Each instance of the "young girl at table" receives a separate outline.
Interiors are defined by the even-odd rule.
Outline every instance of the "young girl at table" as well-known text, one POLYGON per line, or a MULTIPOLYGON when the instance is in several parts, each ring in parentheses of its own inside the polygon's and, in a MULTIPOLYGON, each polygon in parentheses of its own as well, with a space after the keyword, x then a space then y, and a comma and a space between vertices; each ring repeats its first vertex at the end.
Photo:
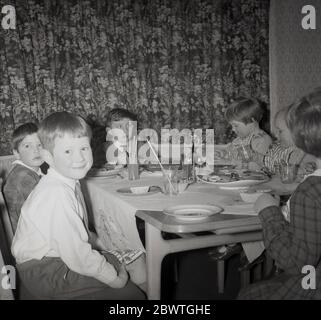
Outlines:
POLYGON ((43 146, 42 157, 50 166, 47 175, 41 179, 23 205, 11 249, 17 263, 17 267, 21 281, 30 293, 37 299, 144 299, 144 294, 130 281, 124 264, 120 264, 114 256, 110 254, 102 255, 99 250, 104 249, 101 242, 94 233, 89 230, 88 219, 85 202, 81 190, 79 180, 85 177, 93 162, 90 144, 91 130, 84 120, 79 117, 66 112, 56 112, 44 119, 40 125, 38 134, 43 146))
MULTIPOLYGON (((268 150, 272 142, 271 137, 259 127, 259 123, 263 117, 264 111, 259 101, 251 98, 239 97, 227 108, 225 116, 228 121, 232 126, 233 131, 236 133, 237 137, 230 143, 224 146, 215 146, 222 150, 222 153, 235 163, 240 164, 244 161, 249 164, 248 169, 262 169, 263 165, 260 161, 268 150)), ((222 246, 210 251, 210 255, 214 260, 225 259, 236 253, 240 253, 240 248, 234 244, 227 246, 222 246)), ((247 244, 244 244, 243 246, 244 250, 247 244)))
POLYGON ((251 169, 258 169, 262 166, 257 159, 266 154, 272 142, 271 137, 264 131, 260 128, 259 124, 262 119, 264 114, 264 110, 258 100, 250 98, 240 97, 233 102, 227 109, 225 114, 226 118, 231 125, 233 130, 237 136, 231 143, 227 145, 227 150, 230 157, 238 163, 242 162, 251 163, 249 167, 251 169))
POLYGON ((42 174, 40 167, 44 162, 40 154, 42 146, 37 134, 38 128, 36 124, 32 123, 25 123, 13 131, 12 138, 13 153, 17 159, 13 163, 13 167, 6 178, 3 191, 11 221, 13 232, 15 232, 20 214, 21 208, 23 204, 40 179, 42 174))
MULTIPOLYGON (((315 90, 290 106, 286 115, 286 121, 295 145, 306 153, 312 155, 316 158, 316 170, 304 179, 292 195, 290 201, 290 220, 286 221, 280 209, 278 200, 270 195, 264 194, 256 201, 255 206, 262 224, 264 244, 268 253, 275 261, 277 266, 285 272, 269 280, 254 284, 240 292, 239 299, 321 299, 321 293, 320 288, 312 289, 305 289, 302 285, 303 279, 306 275, 303 270, 303 266, 310 266, 317 267, 321 260, 321 163, 321 90, 315 90)), ((320 279, 313 279, 319 282, 320 279)))

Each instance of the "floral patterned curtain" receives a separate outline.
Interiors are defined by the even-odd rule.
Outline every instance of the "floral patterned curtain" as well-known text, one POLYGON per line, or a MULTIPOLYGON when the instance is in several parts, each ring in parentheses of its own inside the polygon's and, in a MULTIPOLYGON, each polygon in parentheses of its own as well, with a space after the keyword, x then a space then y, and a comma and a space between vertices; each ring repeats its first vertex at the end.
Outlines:
POLYGON ((0 0, 0 7, 11 3, 17 11, 17 30, 0 30, 0 155, 10 153, 10 137, 13 129, 26 121, 40 120, 53 111, 68 110, 82 115, 97 125, 104 126, 106 114, 110 109, 117 107, 127 108, 138 115, 140 127, 158 129, 163 127, 180 129, 187 128, 214 128, 217 143, 225 142, 231 138, 231 131, 224 118, 224 111, 231 100, 240 94, 256 97, 268 103, 268 22, 269 0, 127 0, 112 1, 98 0, 18 0, 14 1, 0 0))

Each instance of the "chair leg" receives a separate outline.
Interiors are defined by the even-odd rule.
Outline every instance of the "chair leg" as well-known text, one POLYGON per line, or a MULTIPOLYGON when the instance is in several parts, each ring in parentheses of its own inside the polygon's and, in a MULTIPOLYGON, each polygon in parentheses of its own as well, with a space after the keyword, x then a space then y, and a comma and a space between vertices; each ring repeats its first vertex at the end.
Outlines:
POLYGON ((241 284, 240 282, 241 289, 247 287, 250 283, 250 270, 243 270, 242 272, 241 270, 240 276, 240 280, 241 284))
POLYGON ((218 291, 221 295, 222 294, 224 293, 225 279, 225 261, 223 260, 218 260, 217 263, 217 273, 218 291))
POLYGON ((255 266, 254 265, 253 272, 253 282, 262 280, 263 275, 262 272, 262 263, 259 264, 255 266))
POLYGON ((267 254, 265 254, 264 269, 264 276, 265 278, 270 276, 272 272, 274 264, 274 260, 267 254))
POLYGON ((178 266, 178 259, 176 256, 174 259, 174 282, 177 283, 178 283, 178 273, 179 275, 178 266))

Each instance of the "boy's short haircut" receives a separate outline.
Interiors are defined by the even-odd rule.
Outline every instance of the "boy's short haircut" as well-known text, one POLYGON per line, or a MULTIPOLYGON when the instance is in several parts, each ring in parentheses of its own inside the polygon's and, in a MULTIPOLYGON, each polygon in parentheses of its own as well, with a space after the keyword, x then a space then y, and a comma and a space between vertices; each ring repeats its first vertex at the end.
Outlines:
POLYGON ((264 111, 260 102, 256 99, 249 98, 243 97, 239 97, 228 107, 225 113, 225 116, 228 122, 235 121, 244 122, 242 123, 247 124, 253 122, 253 119, 259 123, 262 119, 264 111))
POLYGON ((121 108, 114 108, 116 109, 112 109, 108 114, 107 119, 107 125, 110 126, 111 122, 118 121, 125 119, 129 119, 131 121, 137 121, 137 116, 133 113, 125 109, 121 108))
POLYGON ((296 146, 305 152, 313 155, 320 159, 321 155, 321 89, 318 88, 303 97, 289 106, 287 112, 286 121, 287 125, 291 132, 293 140, 296 146))
POLYGON ((55 138, 60 137, 61 139, 64 135, 68 134, 76 138, 87 137, 91 140, 92 134, 91 128, 82 117, 72 114, 68 112, 63 111, 53 113, 45 118, 40 124, 38 133, 40 141, 42 142, 43 148, 52 152, 54 148, 54 144, 55 138))
POLYGON ((20 144, 25 137, 32 134, 37 133, 38 129, 37 125, 34 123, 29 122, 22 125, 15 129, 12 135, 12 148, 17 151, 20 144))

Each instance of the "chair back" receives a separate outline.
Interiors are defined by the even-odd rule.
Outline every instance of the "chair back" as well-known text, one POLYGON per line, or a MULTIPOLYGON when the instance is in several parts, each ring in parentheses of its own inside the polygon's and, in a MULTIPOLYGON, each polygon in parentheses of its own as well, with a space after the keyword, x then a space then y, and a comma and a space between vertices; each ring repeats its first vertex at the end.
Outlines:
POLYGON ((2 255, 9 256, 9 260, 13 259, 12 258, 11 251, 10 249, 14 234, 9 214, 5 200, 3 196, 2 189, 2 180, 0 177, 0 185, 1 189, 0 196, 0 226, 2 230, 0 231, 1 235, 4 239, 1 241, 3 245, 1 246, 4 251, 2 255))
POLYGON ((0 156, 0 178, 2 178, 4 180, 6 178, 12 167, 12 162, 17 159, 16 158, 14 155, 8 155, 4 156, 0 156))
MULTIPOLYGON (((5 265, 15 266, 16 262, 14 257, 11 252, 11 246, 14 234, 9 214, 5 200, 2 191, 2 180, 0 177, 0 239, 0 248, 3 259, 5 265)), ((16 286, 17 286, 16 290, 11 290, 11 292, 7 292, 4 299, 11 299, 30 300, 34 300, 35 298, 24 286, 22 282, 20 281, 19 274, 16 274, 16 286)), ((1 300, 1 294, 0 297, 1 300)))
MULTIPOLYGON (((3 266, 8 265, 15 266, 15 260, 11 252, 11 245, 13 237, 13 230, 5 201, 2 192, 2 180, 0 177, 0 237, 0 270, 2 270, 3 266)), ((15 297, 14 292, 10 289, 3 289, 0 285, 0 300, 13 300, 15 297)))

